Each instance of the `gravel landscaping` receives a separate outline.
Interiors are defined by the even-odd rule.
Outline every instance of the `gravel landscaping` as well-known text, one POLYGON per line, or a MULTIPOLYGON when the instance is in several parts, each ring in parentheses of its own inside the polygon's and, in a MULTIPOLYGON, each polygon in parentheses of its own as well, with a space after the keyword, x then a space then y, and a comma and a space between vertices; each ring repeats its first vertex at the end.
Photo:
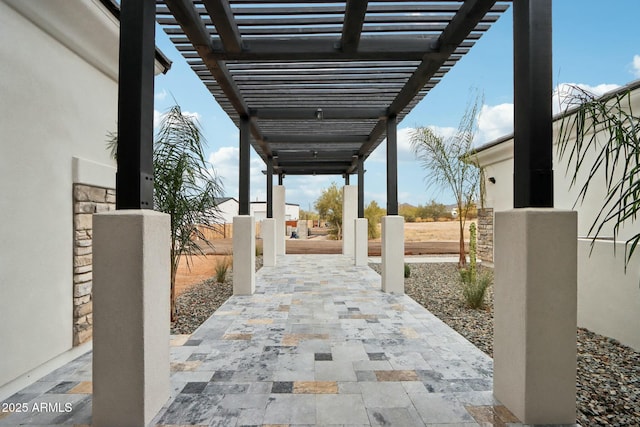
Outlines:
MULTIPOLYGON (((616 341, 581 328, 577 332, 578 357, 577 378, 577 422, 583 426, 598 426, 602 425, 623 426, 640 426, 640 354, 616 341)), ((405 280, 405 292, 414 299, 486 353, 491 356, 493 351, 493 298, 492 288, 488 289, 485 308, 481 310, 473 310, 466 308, 462 299, 456 264, 411 264, 411 276, 405 280)), ((372 264, 373 269, 380 272, 380 265, 372 264)))
MULTIPOLYGON (((593 333, 581 328, 577 332, 578 348, 578 373, 577 377, 578 405, 578 423, 584 426, 606 425, 621 426, 640 426, 640 354, 614 340, 593 333)), ((479 311, 466 308, 462 300, 456 264, 411 264, 411 276, 405 280, 405 292, 491 357, 493 342, 493 318, 492 287, 488 290, 485 307, 479 311)), ((178 320, 170 326, 173 334, 190 334, 232 295, 232 277, 230 273, 224 283, 216 283, 212 278, 193 287, 177 298, 178 320)), ((380 264, 370 264, 373 269, 380 272, 380 264)), ((257 257, 256 268, 261 267, 261 257, 257 257)))

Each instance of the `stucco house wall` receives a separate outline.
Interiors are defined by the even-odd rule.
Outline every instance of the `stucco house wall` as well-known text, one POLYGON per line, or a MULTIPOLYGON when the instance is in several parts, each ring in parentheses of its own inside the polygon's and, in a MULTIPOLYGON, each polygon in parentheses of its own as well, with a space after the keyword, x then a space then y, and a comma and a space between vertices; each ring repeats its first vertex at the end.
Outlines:
POLYGON ((49 0, 1 0, 0 5, 0 94, 1 140, 0 145, 0 311, 0 389, 17 378, 32 375, 34 371, 62 357, 72 349, 74 337, 74 186, 80 184, 105 190, 106 200, 114 195, 106 190, 115 188, 115 164, 106 148, 106 134, 117 127, 117 89, 119 24, 113 13, 99 0, 49 0))
MULTIPOLYGON (((584 200, 577 201, 580 189, 588 170, 583 170, 578 178, 576 186, 570 186, 573 173, 572 167, 567 171, 568 155, 560 160, 558 156, 557 136, 561 118, 557 118, 554 124, 554 206, 559 209, 577 210, 578 217, 578 325, 615 339, 640 351, 640 286, 640 253, 634 256, 625 274, 624 269, 625 241, 640 231, 640 223, 629 223, 621 228, 616 242, 613 241, 613 226, 609 225, 604 228, 591 251, 591 238, 594 233, 589 234, 589 230, 606 196, 605 178, 597 177, 584 200)), ((486 206, 495 212, 513 209, 513 134, 485 145, 477 150, 478 163, 485 169, 486 206)), ((631 107, 636 117, 640 110, 640 81, 628 85, 625 89, 631 89, 631 107)), ((584 163, 591 165, 593 159, 589 159, 584 163)))

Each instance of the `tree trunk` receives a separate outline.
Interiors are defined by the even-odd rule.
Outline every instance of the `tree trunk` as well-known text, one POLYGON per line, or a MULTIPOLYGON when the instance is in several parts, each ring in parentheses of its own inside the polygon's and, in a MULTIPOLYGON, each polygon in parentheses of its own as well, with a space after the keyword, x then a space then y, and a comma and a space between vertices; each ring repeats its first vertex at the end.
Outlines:
POLYGON ((179 260, 179 256, 176 258, 178 259, 172 258, 171 263, 170 291, 170 321, 172 322, 176 321, 176 306, 175 302, 176 298, 175 291, 175 280, 177 272, 178 264, 179 260))
POLYGON ((464 232, 464 228, 462 220, 459 220, 460 232, 460 238, 459 259, 459 268, 464 268, 466 265, 466 255, 465 251, 464 232))

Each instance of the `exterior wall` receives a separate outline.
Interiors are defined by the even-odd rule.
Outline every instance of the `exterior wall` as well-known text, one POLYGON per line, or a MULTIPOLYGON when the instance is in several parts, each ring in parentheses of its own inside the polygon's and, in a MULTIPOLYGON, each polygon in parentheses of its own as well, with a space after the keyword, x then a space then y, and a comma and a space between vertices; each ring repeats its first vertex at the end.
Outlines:
MULTIPOLYGON (((578 283, 578 325, 598 333, 609 336, 640 350, 640 332, 636 327, 640 322, 640 289, 637 285, 640 275, 640 255, 635 255, 625 275, 624 270, 624 242, 640 231, 640 223, 630 223, 620 228, 615 254, 613 248, 613 228, 611 224, 604 227, 591 252, 590 247, 591 242, 589 230, 606 196, 606 190, 603 177, 596 177, 585 200, 578 200, 580 185, 570 187, 574 166, 567 170, 567 156, 560 161, 557 154, 557 145, 554 145, 554 204, 557 209, 578 210, 578 232, 579 242, 578 265, 579 270, 578 283)), ((485 170, 486 206, 497 212, 513 208, 513 137, 481 150, 478 154, 479 163, 485 170), (495 184, 488 181, 489 177, 495 178, 495 184)), ((634 113, 640 112, 640 88, 632 92, 631 103, 634 113)), ((584 169, 576 180, 583 183, 588 171, 584 169)), ((594 159, 593 157, 585 159, 585 164, 590 166, 594 159)), ((479 245, 490 245, 479 236, 479 245)), ((556 121, 554 129, 557 134, 560 121, 556 121)))
MULTIPOLYGON (((3 121, 0 148, 0 260, 0 311, 4 320, 0 323, 0 340, 3 350, 0 359, 0 387, 67 351, 73 347, 73 211, 74 157, 91 160, 82 164, 79 176, 102 177, 115 165, 105 147, 106 133, 116 128, 117 83, 113 75, 93 60, 97 58, 117 68, 117 49, 118 27, 113 17, 97 3, 88 0, 44 2, 34 0, 0 1, 0 32, 4 39, 0 46, 0 116, 12 119, 3 121), (73 40, 85 46, 95 42, 93 59, 83 59, 80 48, 72 45, 73 40), (80 40, 76 38, 78 28, 89 28, 92 32, 80 40), (115 46, 116 58, 101 48, 106 45, 115 46), (37 16, 26 14, 31 8, 37 16)), ((112 173, 110 186, 114 187, 115 177, 112 173)))

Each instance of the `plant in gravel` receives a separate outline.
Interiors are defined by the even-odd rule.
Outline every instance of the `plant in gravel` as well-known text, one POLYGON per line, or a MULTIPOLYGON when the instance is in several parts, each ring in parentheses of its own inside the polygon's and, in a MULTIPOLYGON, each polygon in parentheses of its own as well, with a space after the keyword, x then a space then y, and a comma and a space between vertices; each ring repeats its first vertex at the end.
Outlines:
POLYGON ((409 264, 405 263, 404 266, 404 278, 409 278, 411 274, 411 269, 409 264))
POLYGON ((483 101, 482 96, 478 96, 470 101, 455 133, 450 136, 441 135, 432 128, 426 126, 418 127, 412 131, 410 138, 412 151, 427 173, 425 180, 428 186, 435 186, 439 189, 447 189, 454 197, 456 202, 457 218, 459 226, 459 267, 465 267, 466 263, 464 234, 465 224, 473 201, 479 199, 480 168, 473 150, 473 142, 477 129, 477 120, 483 101))
POLYGON ((489 271, 478 272, 477 261, 477 236, 475 223, 471 223, 469 229, 470 233, 469 252, 469 263, 468 267, 459 269, 463 297, 468 307, 475 309, 482 308, 487 288, 492 284, 492 276, 489 271))
POLYGON ((216 262, 215 271, 216 282, 220 283, 224 283, 230 266, 231 262, 227 256, 219 258, 216 262))
MULTIPOLYGON (((223 184, 216 174, 211 164, 206 160, 204 147, 206 142, 199 123, 194 116, 183 113, 179 105, 175 105, 161 116, 153 147, 154 189, 153 202, 155 210, 171 215, 170 228, 171 243, 170 252, 171 261, 170 278, 170 306, 171 320, 176 321, 176 303, 175 280, 180 259, 184 254, 189 268, 191 264, 191 256, 204 254, 197 240, 213 247, 201 229, 211 229, 220 222, 220 213, 217 201, 223 192, 223 184)), ((110 132, 108 144, 114 158, 117 156, 118 142, 118 135, 110 132)))

